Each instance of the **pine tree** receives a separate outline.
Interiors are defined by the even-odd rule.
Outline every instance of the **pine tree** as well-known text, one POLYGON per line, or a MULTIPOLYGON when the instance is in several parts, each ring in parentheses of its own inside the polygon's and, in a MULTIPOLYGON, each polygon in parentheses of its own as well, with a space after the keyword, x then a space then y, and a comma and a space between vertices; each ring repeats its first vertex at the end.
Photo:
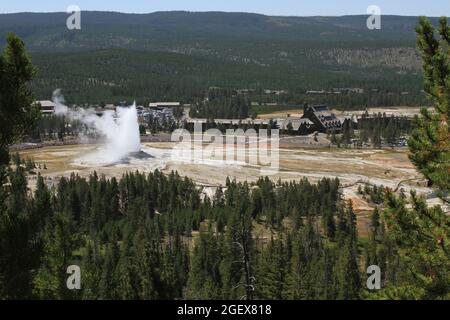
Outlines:
POLYGON ((243 270, 242 268, 243 264, 242 253, 240 245, 238 245, 237 240, 238 240, 236 231, 233 229, 229 229, 223 240, 223 248, 222 246, 223 258, 220 267, 220 272, 223 285, 222 290, 222 297, 225 299, 238 299, 244 295, 242 286, 240 283, 242 278, 243 270))
POLYGON ((340 228, 338 231, 339 237, 339 241, 338 243, 340 250, 338 259, 336 263, 336 273, 338 286, 337 289, 337 298, 346 300, 351 299, 358 299, 360 294, 361 284, 360 274, 358 264, 357 232, 356 225, 356 218, 351 201, 346 204, 345 213, 341 213, 340 217, 341 221, 339 223, 340 228))
POLYGON ((200 234, 200 237, 192 255, 189 276, 187 286, 188 288, 187 297, 191 299, 218 299, 221 295, 221 275, 220 270, 221 258, 217 240, 211 231, 200 234))
MULTIPOLYGON (((449 299, 450 292, 450 219, 439 206, 429 207, 424 198, 419 196, 412 190, 409 205, 404 197, 396 197, 390 190, 386 196, 386 205, 385 218, 389 234, 395 242, 398 252, 398 259, 403 271, 403 276, 394 283, 390 283, 379 296, 402 299, 449 299)), ((411 153, 411 159, 417 167, 445 197, 445 193, 449 191, 449 150, 449 137, 448 124, 450 93, 449 77, 450 73, 449 61, 450 29, 447 25, 447 18, 443 17, 440 21, 439 32, 442 40, 437 40, 434 35, 435 30, 430 22, 425 18, 420 18, 420 23, 416 30, 418 36, 417 41, 418 47, 422 54, 425 90, 433 102, 435 109, 434 113, 422 109, 421 117, 417 119, 416 128, 409 142, 411 153)))
POLYGON ((373 212, 371 216, 371 220, 369 226, 369 240, 366 246, 366 267, 373 265, 377 265, 381 267, 378 260, 378 256, 377 252, 378 244, 380 241, 379 236, 380 238, 380 216, 379 211, 377 206, 373 212))
POLYGON ((67 276, 66 271, 68 266, 72 264, 73 260, 73 250, 75 249, 76 235, 73 231, 72 223, 70 217, 67 213, 57 213, 53 218, 51 223, 47 226, 44 237, 44 253, 41 265, 36 274, 33 280, 34 286, 34 294, 38 297, 44 299, 67 299, 73 297, 73 292, 67 289, 66 284, 66 280, 67 276))
POLYGON ((105 255, 103 260, 103 264, 101 272, 98 292, 101 299, 118 299, 117 290, 116 267, 120 256, 119 249, 115 239, 113 238, 110 244, 108 244, 105 251, 105 255))
POLYGON ((323 285, 320 278, 323 274, 324 267, 323 250, 323 245, 313 217, 308 216, 306 225, 299 235, 293 241, 291 267, 290 273, 288 276, 288 295, 290 299, 298 300, 299 299, 318 299, 321 295, 324 289, 323 285))
POLYGON ((435 185, 444 192, 450 190, 450 136, 449 132, 450 98, 450 28, 447 24, 447 18, 443 16, 440 20, 440 26, 438 31, 441 36, 441 40, 436 39, 434 35, 435 30, 430 21, 422 17, 419 25, 416 30, 417 34, 417 45, 422 55, 424 79, 424 88, 427 95, 433 103, 435 112, 428 111, 427 109, 422 109, 420 117, 416 119, 416 127, 409 141, 409 145, 411 152, 411 160, 424 175, 435 185))
POLYGON ((265 249, 261 258, 258 275, 257 274, 258 283, 256 287, 258 297, 262 299, 277 300, 287 299, 287 274, 290 260, 288 261, 285 247, 282 240, 273 240, 273 238, 267 249, 265 249))
POLYGON ((326 208, 322 210, 322 220, 323 228, 325 231, 326 236, 332 241, 334 240, 336 231, 335 219, 333 213, 334 212, 332 212, 326 208))
POLYGON ((392 297, 403 299, 411 298, 420 299, 448 299, 450 295, 450 219, 439 206, 428 208, 425 200, 412 192, 411 203, 413 209, 407 209, 405 199, 397 197, 390 192, 387 196, 387 204, 388 208, 385 213, 390 234, 399 248, 399 253, 406 273, 403 281, 387 288, 386 294, 392 297), (408 294, 408 290, 415 294, 408 294))
POLYGON ((27 181, 23 167, 18 167, 13 171, 9 172, 8 180, 9 184, 1 187, 0 195, 4 201, 2 205, 5 210, 0 212, 0 278, 2 278, 3 286, 0 290, 0 295, 5 298, 12 299, 30 298, 31 294, 31 271, 39 264, 39 250, 38 227, 34 224, 33 215, 33 209, 27 197, 27 181))
POLYGON ((89 239, 86 245, 85 252, 82 259, 81 267, 82 273, 81 271, 82 294, 82 298, 86 300, 95 300, 100 298, 99 290, 99 283, 100 283, 102 259, 100 253, 100 248, 97 240, 93 239, 89 239))
POLYGON ((46 185, 42 176, 38 174, 36 189, 34 196, 34 207, 36 219, 36 223, 44 223, 45 225, 46 220, 50 218, 52 214, 51 199, 51 195, 46 185))
POLYGON ((6 41, 6 47, 0 57, 0 162, 0 166, 7 165, 9 161, 8 146, 31 131, 38 119, 40 114, 37 106, 33 105, 33 97, 28 85, 36 73, 36 69, 32 64, 30 59, 25 51, 24 43, 14 34, 8 33, 6 41))

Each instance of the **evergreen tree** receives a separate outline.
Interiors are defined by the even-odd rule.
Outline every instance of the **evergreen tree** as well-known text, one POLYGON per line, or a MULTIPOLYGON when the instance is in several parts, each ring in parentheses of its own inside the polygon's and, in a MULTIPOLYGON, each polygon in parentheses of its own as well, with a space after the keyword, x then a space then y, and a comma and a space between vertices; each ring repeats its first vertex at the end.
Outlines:
POLYGON ((118 246, 116 240, 112 239, 112 242, 106 246, 105 255, 103 261, 103 265, 101 271, 99 286, 99 297, 102 299, 117 299, 118 297, 117 292, 116 294, 118 285, 116 277, 116 268, 120 255, 118 246))
POLYGON ((428 208, 425 200, 412 192, 411 203, 412 209, 406 208, 405 199, 396 197, 391 192, 387 196, 387 202, 388 208, 385 213, 390 233, 399 249, 399 254, 406 273, 403 280, 389 286, 385 293, 388 297, 403 299, 448 299, 450 295, 450 218, 444 214, 439 206, 428 208))
POLYGON ((293 242, 291 268, 288 278, 289 287, 288 292, 289 298, 294 300, 301 299, 319 299, 324 289, 321 282, 320 278, 322 274, 324 261, 322 256, 323 250, 323 245, 313 217, 308 215, 307 223, 299 235, 293 242))
POLYGON ((440 20, 440 26, 438 31, 441 36, 441 41, 435 38, 435 30, 430 21, 422 17, 419 25, 416 30, 417 34, 417 45, 422 55, 424 79, 424 88, 426 93, 433 103, 435 111, 435 113, 422 108, 420 117, 416 119, 416 127, 409 141, 409 145, 411 152, 411 160, 424 175, 434 184, 443 191, 450 191, 450 137, 449 133, 450 95, 450 28, 447 24, 447 18, 443 16, 440 20))
MULTIPOLYGON (((402 299, 448 299, 450 295, 450 219, 439 206, 429 207, 423 198, 412 192, 408 208, 405 197, 396 197, 390 190, 386 196, 386 206, 385 217, 389 233, 395 242, 399 252, 399 261, 404 271, 403 276, 393 283, 389 283, 387 287, 379 296, 402 299)), ((411 159, 421 172, 444 194, 449 190, 449 140, 448 132, 449 92, 449 50, 450 30, 447 24, 447 18, 442 17, 439 30, 442 40, 436 40, 434 34, 435 30, 429 21, 425 18, 421 18, 420 23, 416 30, 418 37, 417 43, 423 59, 425 90, 434 103, 435 109, 434 114, 422 109, 422 116, 418 119, 414 133, 410 140, 411 159)))
POLYGON ((4 201, 3 205, 5 210, 0 212, 0 278, 2 278, 3 285, 0 289, 0 295, 5 298, 12 299, 22 299, 31 297, 31 289, 29 285, 33 268, 37 267, 39 263, 39 230, 35 223, 32 206, 27 200, 27 181, 23 167, 17 167, 14 171, 10 171, 8 177, 9 186, 0 186, 0 195, 4 201))
POLYGON ((189 273, 187 298, 194 299, 217 299, 221 297, 221 286, 222 286, 220 269, 221 257, 217 239, 210 231, 200 234, 199 242, 195 247, 191 260, 190 272, 189 273))
POLYGON ((287 298, 287 278, 289 262, 285 247, 282 240, 273 240, 273 238, 267 249, 264 250, 262 255, 257 278, 259 280, 256 287, 258 297, 263 299, 278 300, 282 300, 287 298))
POLYGON ((73 297, 73 292, 67 289, 66 284, 66 280, 68 276, 66 273, 67 267, 73 263, 73 250, 77 247, 75 246, 76 240, 70 216, 66 213, 56 213, 53 218, 51 223, 47 224, 44 237, 44 253, 41 264, 33 280, 34 286, 34 292, 37 297, 44 299, 67 299, 73 297))
POLYGON ((31 131, 31 130, 36 123, 40 113, 37 106, 33 105, 34 100, 31 92, 29 88, 29 83, 33 78, 36 72, 36 68, 32 64, 30 59, 25 51, 24 43, 14 34, 8 33, 6 41, 6 47, 0 57, 0 162, 1 167, 9 163, 8 146, 31 131))
POLYGON ((339 256, 336 265, 336 273, 338 286, 337 289, 337 298, 346 300, 351 299, 358 299, 360 294, 361 284, 360 274, 358 264, 357 232, 356 225, 356 218, 351 201, 346 205, 345 212, 341 212, 338 232, 339 236, 339 256))

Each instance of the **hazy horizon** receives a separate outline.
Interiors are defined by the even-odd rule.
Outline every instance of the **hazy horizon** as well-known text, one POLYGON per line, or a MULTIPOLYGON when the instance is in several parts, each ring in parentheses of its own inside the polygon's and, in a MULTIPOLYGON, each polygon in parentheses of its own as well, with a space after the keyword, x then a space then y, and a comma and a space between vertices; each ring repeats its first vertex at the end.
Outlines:
POLYGON ((325 16, 366 15, 369 5, 376 5, 380 7, 382 15, 415 16, 425 15, 435 17, 445 15, 450 16, 450 2, 446 0, 423 1, 419 0, 401 0, 393 2, 386 0, 349 0, 344 3, 331 0, 312 1, 290 0, 279 0, 275 3, 268 0, 251 1, 223 0, 210 1, 202 0, 195 0, 187 2, 182 0, 159 0, 149 1, 139 0, 124 2, 93 1, 82 0, 58 1, 44 0, 39 2, 22 0, 0 4, 0 14, 29 12, 34 13, 65 12, 67 7, 71 5, 78 5, 82 11, 101 11, 136 14, 146 14, 158 12, 183 11, 192 12, 233 12, 252 13, 273 16, 295 16, 300 17, 325 16))
MULTIPOLYGON (((328 15, 283 15, 279 14, 275 15, 255 12, 243 11, 223 11, 213 10, 201 11, 179 10, 161 10, 149 12, 126 12, 122 11, 100 10, 82 10, 82 12, 92 12, 115 13, 119 14, 142 15, 146 15, 158 13, 182 12, 191 13, 222 13, 251 14, 267 16, 282 17, 296 17, 300 18, 305 17, 334 17, 357 16, 367 16, 370 15, 366 13, 356 14, 328 15)), ((36 14, 59 13, 68 14, 64 11, 22 11, 18 12, 0 12, 0 15, 13 14, 24 14, 29 13, 36 14)), ((423 15, 390 14, 384 14, 384 16, 414 17, 418 17, 423 15)), ((425 15, 426 17, 433 18, 437 18, 443 15, 425 15)))

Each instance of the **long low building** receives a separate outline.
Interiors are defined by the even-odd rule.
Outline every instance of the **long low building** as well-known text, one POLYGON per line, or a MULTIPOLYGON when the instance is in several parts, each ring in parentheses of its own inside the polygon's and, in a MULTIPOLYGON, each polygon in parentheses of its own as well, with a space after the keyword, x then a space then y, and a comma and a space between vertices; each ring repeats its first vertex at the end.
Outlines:
POLYGON ((41 101, 36 101, 36 104, 38 104, 42 114, 44 114, 49 115, 54 114, 56 105, 55 103, 49 100, 43 100, 41 101))
MULTIPOLYGON (((289 116, 285 118, 261 119, 214 119, 215 124, 230 125, 237 125, 241 124, 254 125, 269 125, 271 122, 275 124, 278 129, 301 135, 306 135, 317 131, 325 133, 330 132, 340 132, 342 128, 342 121, 324 105, 314 105, 305 107, 304 112, 302 117, 293 117, 289 116)), ((188 118, 187 123, 206 123, 209 121, 204 118, 188 118)))
POLYGON ((149 108, 164 108, 177 107, 181 106, 180 102, 152 102, 150 103, 149 104, 149 108))
MULTIPOLYGON (((256 119, 214 119, 214 123, 218 124, 229 125, 234 125, 245 124, 252 125, 250 124, 259 125, 267 125, 269 124, 269 120, 256 119)), ((209 120, 205 118, 189 118, 187 122, 190 123, 199 123, 203 124, 208 122, 209 120)))

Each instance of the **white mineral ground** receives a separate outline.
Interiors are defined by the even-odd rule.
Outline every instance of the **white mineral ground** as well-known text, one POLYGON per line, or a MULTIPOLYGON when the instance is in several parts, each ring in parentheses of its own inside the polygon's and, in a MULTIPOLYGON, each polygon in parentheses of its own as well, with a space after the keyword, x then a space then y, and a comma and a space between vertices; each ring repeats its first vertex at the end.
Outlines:
MULTIPOLYGON (((407 193, 412 189, 426 196, 432 191, 410 161, 406 149, 398 150, 386 149, 380 150, 366 149, 362 150, 329 148, 322 146, 301 146, 289 142, 281 144, 279 155, 279 170, 274 173, 267 168, 238 161, 229 161, 219 160, 211 155, 201 158, 189 159, 189 148, 172 142, 154 142, 141 144, 141 150, 153 157, 144 159, 130 157, 127 161, 106 165, 97 159, 102 153, 103 145, 77 145, 50 147, 20 151, 22 157, 32 157, 37 164, 46 164, 48 170, 39 170, 49 185, 55 184, 60 176, 68 176, 73 172, 85 177, 95 171, 100 175, 119 178, 127 171, 149 172, 158 169, 165 173, 176 171, 182 176, 188 176, 203 187, 206 194, 212 194, 217 186, 224 185, 227 177, 241 181, 255 181, 261 176, 268 175, 274 181, 281 181, 299 180, 305 177, 314 182, 323 177, 339 178, 343 187, 343 194, 346 199, 351 199, 358 214, 360 231, 366 230, 370 211, 374 209, 357 192, 358 186, 368 183, 401 190, 407 193)), ((443 204, 434 197, 429 197, 428 202, 432 204, 443 204)), ((30 188, 34 189, 36 177, 30 175, 30 188)), ((255 152, 255 147, 246 145, 251 154, 255 152)))

